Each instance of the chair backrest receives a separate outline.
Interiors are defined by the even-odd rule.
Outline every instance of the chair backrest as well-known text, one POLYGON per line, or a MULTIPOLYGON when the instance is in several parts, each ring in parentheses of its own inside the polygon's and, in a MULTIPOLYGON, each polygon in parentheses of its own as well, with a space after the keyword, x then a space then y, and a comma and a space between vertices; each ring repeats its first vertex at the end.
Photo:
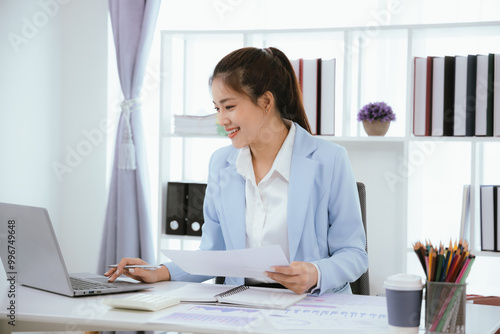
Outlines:
MULTIPOLYGON (((368 270, 363 274, 355 281, 350 283, 353 294, 370 295, 369 278, 369 270, 368 270)), ((366 242, 365 246, 365 250, 368 251, 367 244, 367 239, 366 216, 366 190, 365 185, 361 182, 357 182, 357 188, 360 202, 360 206, 362 218, 363 226, 364 226, 366 242)), ((223 284, 225 280, 225 277, 215 277, 215 284, 223 284)))
MULTIPOLYGON (((369 270, 368 270, 363 274, 354 282, 350 283, 353 294, 370 295, 369 280, 369 270)), ((361 182, 357 182, 357 186, 360 203, 360 207, 361 211, 363 225, 364 227, 366 240, 365 249, 368 253, 368 249, 367 245, 368 241, 367 237, 366 218, 366 190, 365 185, 361 182)))

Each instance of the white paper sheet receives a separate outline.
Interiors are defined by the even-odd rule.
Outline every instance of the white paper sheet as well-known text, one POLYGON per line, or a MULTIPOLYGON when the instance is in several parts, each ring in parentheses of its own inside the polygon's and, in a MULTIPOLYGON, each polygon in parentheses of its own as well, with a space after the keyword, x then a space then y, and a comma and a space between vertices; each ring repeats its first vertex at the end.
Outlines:
POLYGON ((258 248, 243 249, 239 250, 215 251, 204 251, 200 250, 194 251, 172 250, 161 250, 165 255, 182 269, 188 273, 196 275, 219 276, 257 278, 263 279, 267 278, 263 273, 266 271, 270 271, 272 266, 289 266, 289 263, 280 246, 276 245, 271 245, 258 248))
POLYGON ((342 329, 363 328, 379 329, 384 330, 388 327, 387 314, 386 299, 382 297, 342 294, 325 294, 320 296, 309 296, 300 302, 289 308, 284 310, 264 310, 262 311, 270 323, 278 329, 283 330, 298 329, 309 330, 324 330, 330 328, 342 329))

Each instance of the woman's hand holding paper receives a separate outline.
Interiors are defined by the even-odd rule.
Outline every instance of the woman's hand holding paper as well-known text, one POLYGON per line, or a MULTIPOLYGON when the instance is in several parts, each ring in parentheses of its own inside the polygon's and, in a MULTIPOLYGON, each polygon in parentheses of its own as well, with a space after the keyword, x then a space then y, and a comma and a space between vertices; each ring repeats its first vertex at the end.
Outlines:
POLYGON ((313 264, 306 262, 300 262, 296 261, 291 263, 289 267, 282 266, 278 266, 271 268, 272 271, 265 272, 266 276, 276 281, 295 293, 300 294, 307 292, 313 287, 317 285, 318 279, 318 273, 316 268, 313 264))

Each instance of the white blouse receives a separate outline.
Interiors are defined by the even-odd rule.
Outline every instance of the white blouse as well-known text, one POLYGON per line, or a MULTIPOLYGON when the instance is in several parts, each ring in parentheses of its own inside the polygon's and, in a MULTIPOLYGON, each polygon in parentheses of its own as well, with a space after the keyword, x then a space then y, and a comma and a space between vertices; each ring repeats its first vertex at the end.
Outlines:
MULTIPOLYGON (((288 191, 291 161, 296 129, 294 123, 290 122, 290 127, 289 132, 276 157, 271 168, 258 184, 255 179, 255 175, 253 167, 251 153, 248 146, 241 149, 236 162, 236 166, 238 173, 246 179, 245 191, 246 201, 246 248, 253 248, 277 244, 282 248, 286 257, 290 262, 287 219, 287 213, 288 191)), ((247 282, 254 283, 269 283, 274 281, 270 279, 261 280, 253 279, 247 279, 247 282)))

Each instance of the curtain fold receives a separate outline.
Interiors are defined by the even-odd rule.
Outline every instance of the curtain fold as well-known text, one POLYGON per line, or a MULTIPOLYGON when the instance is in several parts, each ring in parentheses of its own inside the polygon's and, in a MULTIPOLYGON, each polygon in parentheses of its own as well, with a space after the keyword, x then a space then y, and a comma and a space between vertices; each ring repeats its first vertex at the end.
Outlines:
POLYGON ((121 114, 118 123, 111 180, 98 268, 99 273, 104 273, 107 269, 107 265, 117 263, 122 257, 139 257, 150 263, 155 263, 155 251, 153 245, 153 238, 150 208, 149 183, 141 112, 140 94, 161 0, 109 0, 109 8, 116 52, 119 77, 124 99, 121 105, 121 114))

